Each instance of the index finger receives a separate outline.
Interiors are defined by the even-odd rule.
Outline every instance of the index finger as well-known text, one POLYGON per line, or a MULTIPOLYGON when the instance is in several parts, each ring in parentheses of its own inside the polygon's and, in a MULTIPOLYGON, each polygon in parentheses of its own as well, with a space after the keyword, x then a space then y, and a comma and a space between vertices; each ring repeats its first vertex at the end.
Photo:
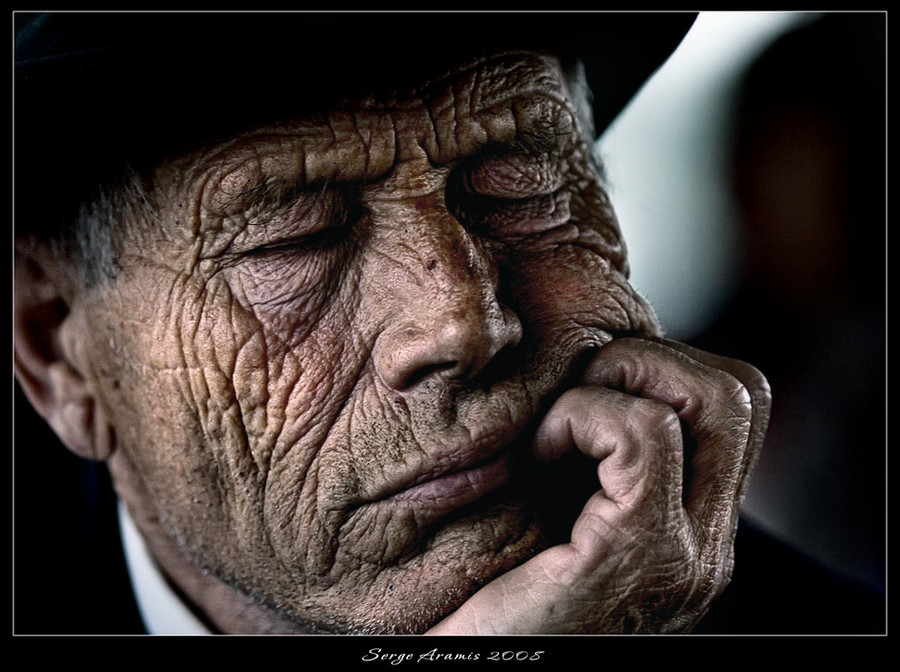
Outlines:
POLYGON ((582 379, 589 384, 609 386, 634 395, 662 401, 674 409, 686 428, 686 445, 693 441, 694 454, 686 468, 690 481, 686 486, 686 505, 702 522, 707 529, 713 530, 737 521, 737 504, 743 496, 750 469, 758 454, 768 417, 768 387, 761 375, 733 360, 718 357, 670 342, 624 338, 615 340, 603 347, 589 364, 582 379))
POLYGON ((748 446, 742 468, 741 490, 739 494, 741 500, 745 493, 748 477, 758 457, 763 445, 770 418, 772 399, 771 388, 764 374, 755 367, 743 361, 710 353, 679 342, 659 338, 661 343, 705 365, 727 372, 741 382, 751 397, 751 408, 750 431, 748 439, 748 446))

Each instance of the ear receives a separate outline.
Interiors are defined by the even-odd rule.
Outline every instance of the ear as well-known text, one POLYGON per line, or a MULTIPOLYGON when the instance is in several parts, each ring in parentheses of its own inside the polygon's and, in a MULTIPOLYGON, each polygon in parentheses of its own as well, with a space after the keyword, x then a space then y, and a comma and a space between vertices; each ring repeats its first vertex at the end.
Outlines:
POLYGON ((16 376, 25 394, 34 407, 71 451, 85 459, 106 460, 113 450, 113 433, 89 383, 84 365, 77 361, 74 353, 66 351, 63 330, 72 328, 76 316, 72 313, 73 287, 67 279, 70 275, 44 245, 24 245, 17 241, 15 253, 14 326, 14 363, 16 376))

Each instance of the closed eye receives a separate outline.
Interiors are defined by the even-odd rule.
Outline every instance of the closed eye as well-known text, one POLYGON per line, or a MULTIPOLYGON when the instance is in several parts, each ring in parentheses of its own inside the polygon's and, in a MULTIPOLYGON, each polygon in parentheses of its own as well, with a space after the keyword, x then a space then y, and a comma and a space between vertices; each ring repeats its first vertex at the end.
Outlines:
POLYGON ((357 207, 354 196, 335 189, 327 189, 315 194, 301 194, 295 201, 263 215, 246 225, 243 233, 236 238, 229 252, 238 256, 255 256, 284 252, 311 252, 335 246, 346 238, 357 207))
POLYGON ((338 243, 342 237, 342 232, 334 228, 319 230, 315 233, 270 242, 247 250, 241 253, 244 256, 257 256, 276 253, 289 252, 311 252, 332 246, 338 243))
POLYGON ((489 236, 525 236, 539 234, 567 224, 572 219, 569 206, 570 194, 567 190, 560 189, 552 193, 524 198, 499 198, 474 194, 466 194, 457 201, 455 214, 469 227, 489 236))

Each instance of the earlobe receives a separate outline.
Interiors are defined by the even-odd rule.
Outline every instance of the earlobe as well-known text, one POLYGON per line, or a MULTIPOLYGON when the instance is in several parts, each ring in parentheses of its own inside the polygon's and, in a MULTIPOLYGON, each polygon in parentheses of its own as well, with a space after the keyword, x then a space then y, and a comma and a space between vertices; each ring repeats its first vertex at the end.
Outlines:
POLYGON ((61 346, 61 332, 67 320, 72 319, 67 291, 54 279, 53 262, 48 253, 24 251, 17 246, 15 264, 14 319, 14 363, 16 376, 24 393, 36 410, 48 423, 67 447, 78 456, 94 460, 106 460, 113 450, 114 440, 108 423, 82 371, 61 346))

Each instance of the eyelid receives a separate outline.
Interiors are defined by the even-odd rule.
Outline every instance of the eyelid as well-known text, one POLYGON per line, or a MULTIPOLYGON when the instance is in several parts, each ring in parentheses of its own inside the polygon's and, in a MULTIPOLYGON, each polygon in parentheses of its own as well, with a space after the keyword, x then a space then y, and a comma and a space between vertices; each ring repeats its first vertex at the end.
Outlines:
POLYGON ((196 177, 202 190, 201 207, 207 217, 229 217, 238 216, 256 207, 263 202, 273 205, 285 194, 306 183, 303 164, 296 159, 299 150, 290 143, 289 139, 263 135, 237 142, 202 158, 203 167, 196 177))
POLYGON ((228 252, 235 255, 254 254, 286 248, 301 247, 304 242, 312 244, 325 233, 341 226, 346 219, 342 199, 331 189, 325 188, 314 191, 297 191, 291 201, 273 206, 264 203, 258 208, 259 212, 245 222, 241 232, 236 236, 229 247, 228 252))
POLYGON ((515 154, 485 157, 464 171, 464 185, 467 192, 474 195, 510 200, 516 200, 552 194, 561 188, 564 182, 564 173, 556 161, 548 155, 539 156, 515 154))
POLYGON ((571 193, 563 188, 549 194, 521 199, 497 199, 490 197, 475 197, 469 204, 470 210, 466 217, 479 228, 490 234, 499 235, 527 236, 542 233, 565 225, 571 221, 570 202, 571 193))

